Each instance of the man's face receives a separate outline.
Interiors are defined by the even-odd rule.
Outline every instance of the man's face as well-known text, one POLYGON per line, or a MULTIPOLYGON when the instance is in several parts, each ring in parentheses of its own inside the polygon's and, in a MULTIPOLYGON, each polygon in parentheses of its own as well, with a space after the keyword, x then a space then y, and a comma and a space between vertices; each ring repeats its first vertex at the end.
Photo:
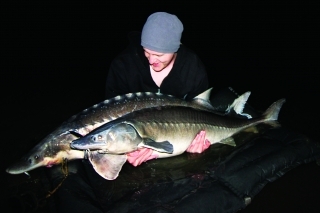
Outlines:
POLYGON ((161 53, 150 50, 146 48, 144 48, 144 53, 149 62, 149 63, 154 71, 159 72, 161 71, 169 65, 169 64, 174 62, 175 57, 175 53, 161 53))

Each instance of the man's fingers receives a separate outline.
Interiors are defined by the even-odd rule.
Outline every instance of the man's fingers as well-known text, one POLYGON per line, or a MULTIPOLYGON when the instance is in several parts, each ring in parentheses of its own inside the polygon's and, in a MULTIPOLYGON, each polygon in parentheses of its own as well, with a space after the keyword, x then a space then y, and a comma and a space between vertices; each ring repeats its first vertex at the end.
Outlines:
POLYGON ((205 140, 206 134, 207 133, 203 130, 199 132, 194 139, 186 151, 192 153, 201 153, 205 150, 211 145, 209 141, 206 138, 205 140))
POLYGON ((144 162, 146 162, 148 160, 156 158, 156 156, 152 156, 153 150, 148 148, 144 148, 137 150, 133 152, 127 153, 127 158, 128 162, 134 166, 137 166, 144 162))

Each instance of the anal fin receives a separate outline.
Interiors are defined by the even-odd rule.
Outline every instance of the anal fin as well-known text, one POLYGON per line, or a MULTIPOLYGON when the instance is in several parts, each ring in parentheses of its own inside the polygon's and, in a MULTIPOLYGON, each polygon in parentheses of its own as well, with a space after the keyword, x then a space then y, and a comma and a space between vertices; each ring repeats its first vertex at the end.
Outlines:
POLYGON ((226 138, 220 141, 219 143, 220 143, 232 146, 236 146, 236 144, 233 137, 229 137, 227 138, 226 138))

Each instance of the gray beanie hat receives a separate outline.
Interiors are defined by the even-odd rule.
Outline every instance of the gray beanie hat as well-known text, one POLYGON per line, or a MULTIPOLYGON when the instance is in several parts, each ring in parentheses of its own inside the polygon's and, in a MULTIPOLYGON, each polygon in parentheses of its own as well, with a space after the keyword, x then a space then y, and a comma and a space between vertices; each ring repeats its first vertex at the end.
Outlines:
POLYGON ((183 29, 183 25, 181 21, 174 15, 164 12, 157 12, 150 15, 147 20, 143 28, 141 38, 141 45, 145 48, 158 52, 163 53, 174 53, 179 49, 180 45, 180 41, 183 29))

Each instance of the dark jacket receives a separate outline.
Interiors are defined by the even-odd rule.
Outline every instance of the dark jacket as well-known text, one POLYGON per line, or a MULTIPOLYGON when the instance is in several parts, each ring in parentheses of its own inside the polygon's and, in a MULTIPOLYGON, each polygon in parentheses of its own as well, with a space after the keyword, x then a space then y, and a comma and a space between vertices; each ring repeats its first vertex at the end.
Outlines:
POLYGON ((137 32, 132 32, 129 36, 130 42, 129 46, 117 57, 112 62, 108 73, 106 85, 106 98, 111 98, 119 95, 136 92, 160 92, 166 94, 170 94, 180 98, 191 99, 207 89, 208 89, 208 80, 206 71, 203 64, 195 53, 183 45, 181 45, 178 51, 176 60, 171 71, 161 84, 160 88, 156 85, 152 78, 148 61, 144 54, 144 50, 140 44, 141 33, 137 32))

